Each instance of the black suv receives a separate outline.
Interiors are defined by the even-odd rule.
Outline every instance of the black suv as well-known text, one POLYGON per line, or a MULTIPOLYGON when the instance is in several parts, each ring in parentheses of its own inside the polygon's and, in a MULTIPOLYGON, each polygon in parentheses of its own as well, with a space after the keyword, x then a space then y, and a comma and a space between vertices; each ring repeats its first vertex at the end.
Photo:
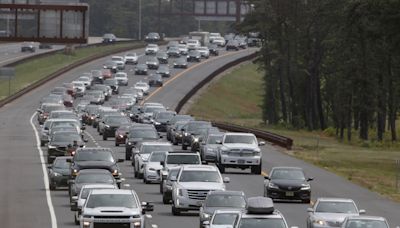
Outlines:
POLYGON ((127 136, 127 140, 125 145, 126 149, 125 158, 126 160, 130 160, 132 155, 132 149, 137 146, 136 145, 138 142, 143 141, 153 141, 158 140, 161 138, 160 137, 154 126, 150 124, 134 124, 129 130, 127 136))
POLYGON ((101 169, 108 170, 113 176, 117 180, 121 178, 121 174, 120 169, 117 163, 123 162, 125 159, 116 159, 114 152, 109 148, 78 148, 76 152, 72 159, 70 160, 71 164, 71 179, 75 178, 81 170, 90 169, 101 169))

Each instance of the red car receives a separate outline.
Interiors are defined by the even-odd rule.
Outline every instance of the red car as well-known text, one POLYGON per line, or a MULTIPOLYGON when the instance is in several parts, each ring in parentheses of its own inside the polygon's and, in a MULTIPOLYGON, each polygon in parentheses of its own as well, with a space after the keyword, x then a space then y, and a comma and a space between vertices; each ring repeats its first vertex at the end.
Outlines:
POLYGON ((64 83, 63 85, 66 89, 67 87, 67 94, 71 95, 74 98, 76 98, 76 89, 72 83, 64 83))
POLYGON ((110 69, 102 69, 101 71, 103 79, 103 80, 112 78, 112 73, 110 69))
POLYGON ((69 95, 64 95, 63 98, 63 102, 65 107, 73 107, 73 104, 74 100, 72 96, 68 94, 69 95))
POLYGON ((129 132, 129 130, 130 126, 122 126, 118 128, 115 132, 115 146, 119 146, 121 144, 125 144, 127 136, 127 132, 129 132))

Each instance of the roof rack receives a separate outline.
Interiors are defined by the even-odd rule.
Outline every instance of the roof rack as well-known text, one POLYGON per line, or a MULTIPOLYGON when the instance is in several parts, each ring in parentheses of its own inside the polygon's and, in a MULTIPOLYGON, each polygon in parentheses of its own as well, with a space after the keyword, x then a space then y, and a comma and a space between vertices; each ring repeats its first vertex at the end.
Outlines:
POLYGON ((249 214, 271 214, 275 211, 273 202, 271 198, 263 197, 250 197, 249 199, 248 197, 247 212, 249 214))

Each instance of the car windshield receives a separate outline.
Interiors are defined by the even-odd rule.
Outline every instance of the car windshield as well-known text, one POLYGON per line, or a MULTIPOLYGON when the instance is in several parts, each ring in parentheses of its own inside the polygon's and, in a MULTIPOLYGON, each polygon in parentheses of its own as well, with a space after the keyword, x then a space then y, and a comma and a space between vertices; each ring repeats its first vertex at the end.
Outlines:
POLYGON ((115 162, 111 152, 109 151, 82 151, 78 153, 77 153, 74 158, 75 161, 105 161, 114 163, 115 162))
POLYGON ((256 144, 256 138, 254 136, 242 135, 226 135, 225 140, 224 138, 224 143, 227 144, 232 143, 249 144, 256 144))
POLYGON ((154 129, 145 129, 141 128, 139 129, 135 129, 129 132, 129 137, 132 138, 146 138, 155 139, 159 138, 158 134, 157 133, 154 129))
POLYGON ((137 208, 137 203, 135 197, 131 194, 95 194, 90 196, 86 205, 87 208, 108 207, 114 207, 133 208, 137 208))
POLYGON ((207 144, 217 144, 217 141, 222 141, 223 137, 223 135, 219 135, 221 136, 209 136, 207 142, 207 144))
POLYGON ((48 105, 50 106, 43 106, 43 112, 48 113, 50 113, 52 111, 59 110, 63 110, 64 108, 64 106, 52 105, 48 105))
POLYGON ((209 126, 210 126, 212 125, 208 122, 191 122, 187 124, 189 125, 188 126, 187 130, 190 132, 191 132, 199 128, 203 128, 209 126))
POLYGON ((110 174, 92 173, 88 173, 82 174, 81 172, 76 178, 76 183, 107 183, 112 184, 114 183, 114 179, 112 175, 110 174))
POLYGON ((77 128, 79 128, 78 124, 77 122, 61 121, 63 122, 59 121, 61 122, 52 122, 51 127, 51 128, 61 126, 69 126, 77 128))
POLYGON ((140 153, 143 154, 148 154, 155 151, 164 151, 169 152, 167 151, 172 151, 172 146, 170 145, 143 145, 141 150, 140 153))
POLYGON ((264 227, 273 228, 286 228, 286 226, 284 220, 281 218, 242 218, 240 221, 239 228, 266 228, 264 227))
POLYGON ((145 83, 136 83, 136 85, 134 86, 139 87, 147 87, 147 84, 145 83))
POLYGON ((215 214, 215 215, 212 222, 213 225, 231 225, 233 226, 236 222, 238 218, 238 214, 236 213, 218 213, 220 214, 215 214))
POLYGON ((243 208, 246 206, 246 202, 244 197, 239 195, 229 195, 225 194, 217 195, 219 194, 215 194, 213 195, 209 195, 206 200, 206 206, 209 207, 228 207, 239 208, 243 208))
POLYGON ((62 169, 69 169, 70 165, 69 161, 68 163, 66 159, 56 159, 53 164, 53 168, 62 169))
POLYGON ((183 154, 178 155, 171 154, 167 156, 167 164, 200 164, 200 161, 197 155, 181 155, 183 154))
POLYGON ((76 118, 76 115, 75 114, 71 112, 72 113, 64 112, 52 112, 50 116, 50 118, 58 118, 62 117, 68 119, 69 117, 74 118, 76 118))
POLYGON ((96 190, 99 189, 114 189, 110 187, 111 188, 107 188, 101 187, 103 188, 84 188, 83 187, 82 192, 80 196, 81 199, 87 199, 88 195, 89 195, 90 191, 96 189, 96 190))
POLYGON ((164 161, 166 156, 166 152, 153 152, 149 160, 151 162, 157 162, 164 161))
POLYGON ((321 201, 323 202, 319 202, 315 210, 315 212, 322 213, 347 213, 356 214, 357 212, 356 206, 355 206, 353 202, 339 202, 321 201))
POLYGON ((347 221, 345 228, 388 228, 386 222, 377 220, 365 219, 352 219, 347 221))
POLYGON ((272 172, 271 177, 271 179, 277 179, 296 180, 305 180, 305 177, 303 172, 301 171, 303 170, 285 169, 276 169, 272 172))
POLYGON ((157 119, 168 119, 168 120, 172 118, 175 114, 171 112, 161 112, 157 115, 157 119))
POLYGON ((198 170, 194 171, 186 170, 182 172, 179 179, 180 182, 217 182, 217 183, 221 182, 221 178, 217 171, 200 171, 198 170))
POLYGON ((72 143, 74 141, 81 141, 81 136, 78 134, 74 132, 75 133, 58 133, 54 134, 51 141, 54 142, 70 142, 72 143))
POLYGON ((122 116, 108 116, 105 121, 108 124, 116 124, 118 125, 129 124, 129 120, 126 117, 122 116))

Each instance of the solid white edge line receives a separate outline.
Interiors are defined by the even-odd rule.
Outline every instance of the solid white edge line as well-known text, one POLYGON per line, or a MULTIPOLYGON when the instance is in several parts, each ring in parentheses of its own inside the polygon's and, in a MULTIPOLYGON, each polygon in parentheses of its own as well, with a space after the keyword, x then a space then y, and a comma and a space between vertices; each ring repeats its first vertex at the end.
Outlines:
POLYGON ((49 209, 51 221, 51 227, 53 228, 57 228, 57 220, 54 209, 51 197, 51 193, 49 187, 49 183, 47 169, 47 165, 45 162, 44 158, 43 151, 40 146, 40 137, 38 131, 35 126, 33 122, 33 120, 36 115, 36 113, 35 113, 31 116, 30 123, 35 134, 36 142, 36 147, 39 153, 41 165, 42 167, 43 177, 46 194, 47 204, 49 209))

